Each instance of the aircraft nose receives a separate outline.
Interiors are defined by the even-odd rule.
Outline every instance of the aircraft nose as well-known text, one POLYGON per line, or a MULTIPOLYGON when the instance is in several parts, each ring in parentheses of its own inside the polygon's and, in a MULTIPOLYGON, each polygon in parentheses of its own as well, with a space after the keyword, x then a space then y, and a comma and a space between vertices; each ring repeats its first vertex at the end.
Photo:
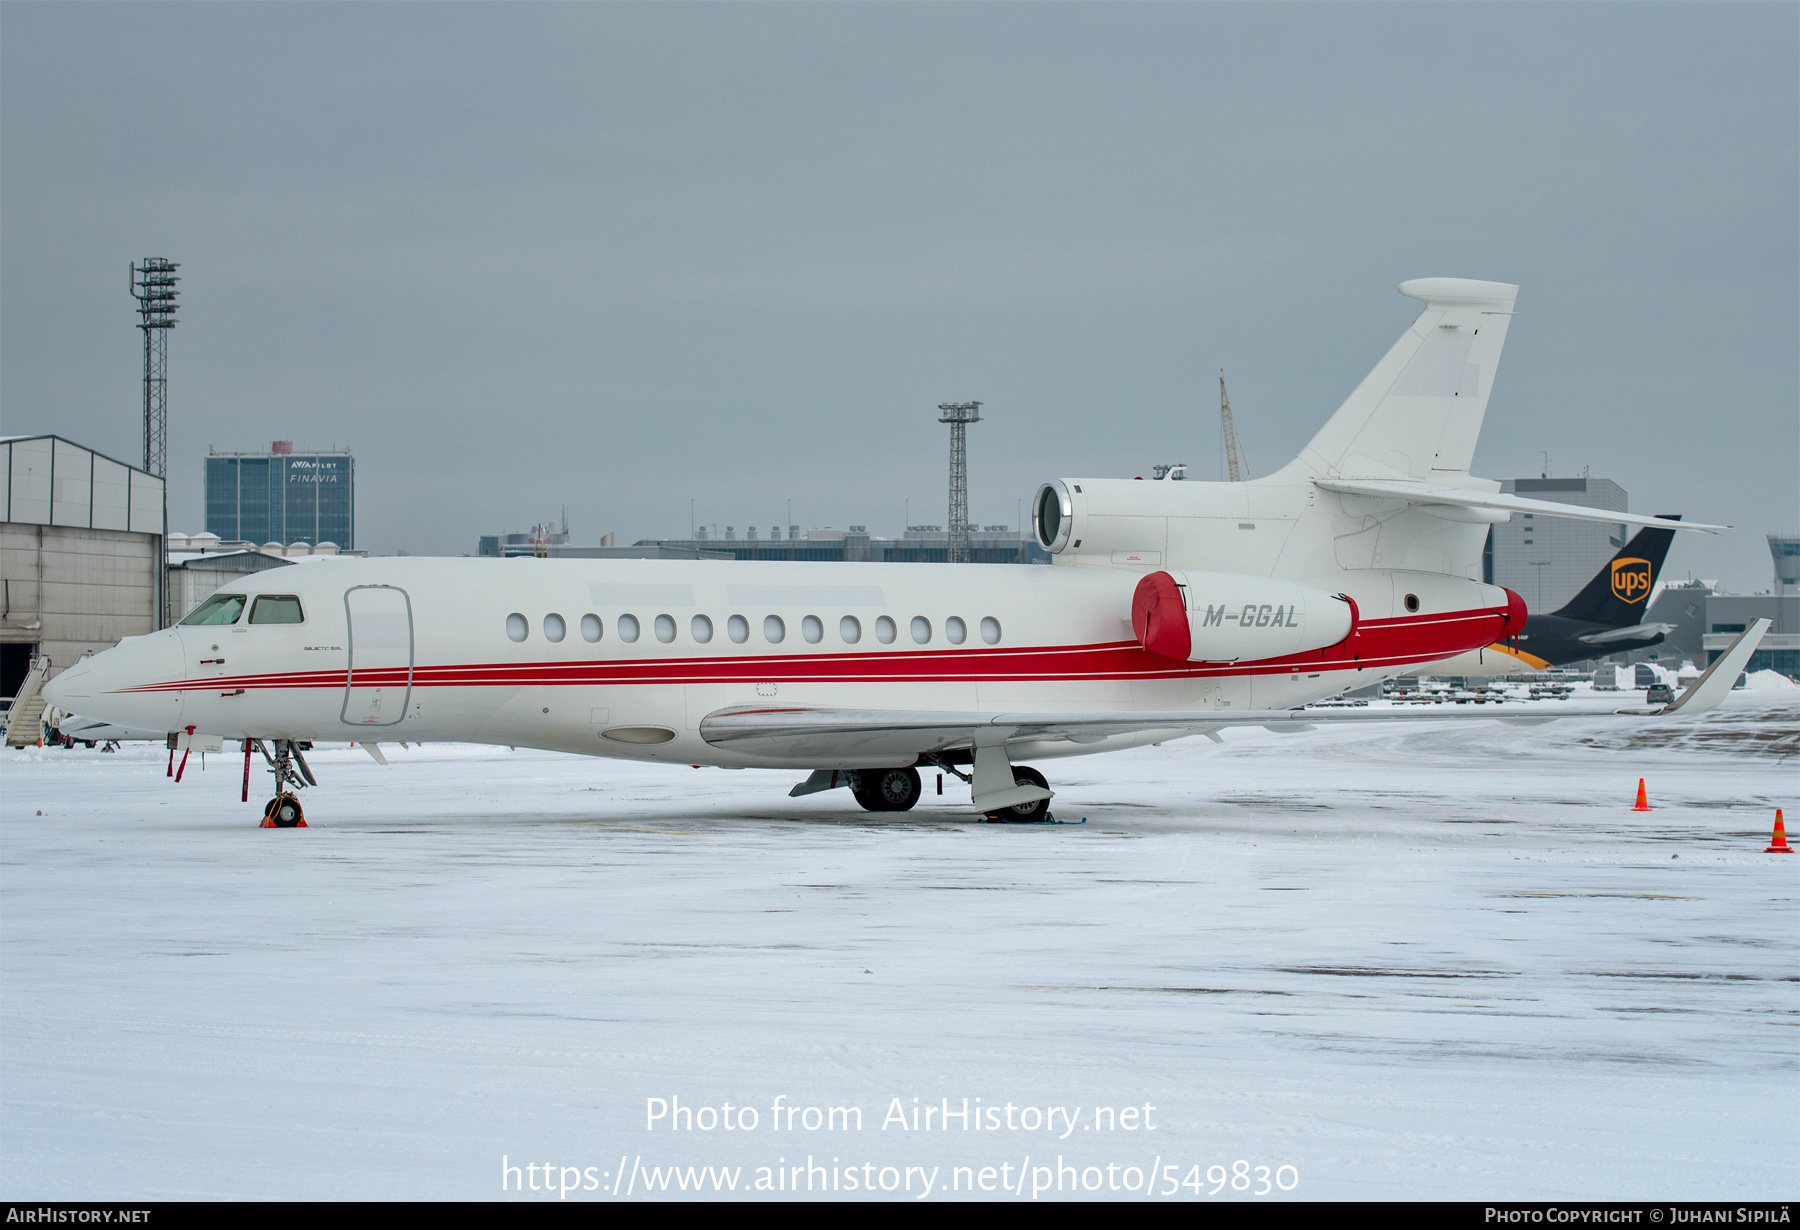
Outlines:
POLYGON ((47 683, 43 692, 49 703, 62 710, 132 728, 152 730, 177 730, 181 728, 182 693, 170 685, 179 683, 185 675, 185 651, 175 630, 165 630, 144 636, 124 639, 117 645, 71 667, 47 683))
POLYGON ((43 694, 48 703, 60 709, 69 710, 69 698, 73 695, 87 696, 91 684, 84 682, 90 673, 87 664, 83 663, 53 678, 44 685, 43 694))

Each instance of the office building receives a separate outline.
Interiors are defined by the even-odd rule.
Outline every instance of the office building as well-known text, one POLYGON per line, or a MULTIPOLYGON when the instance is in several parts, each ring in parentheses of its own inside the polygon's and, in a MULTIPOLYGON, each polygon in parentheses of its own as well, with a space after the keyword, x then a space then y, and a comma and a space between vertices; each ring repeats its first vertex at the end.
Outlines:
MULTIPOLYGON (((1625 524, 1570 520, 1516 512, 1510 521, 1491 527, 1484 559, 1484 580, 1519 592, 1531 612, 1553 612, 1574 597, 1630 538, 1625 524)), ((1501 491, 1522 497, 1628 513, 1627 492, 1612 480, 1583 477, 1542 478, 1504 480, 1501 491)))
POLYGON ((227 542, 333 544, 345 550, 354 550, 354 460, 350 451, 295 452, 290 441, 275 441, 268 453, 210 453, 205 460, 205 530, 227 542))

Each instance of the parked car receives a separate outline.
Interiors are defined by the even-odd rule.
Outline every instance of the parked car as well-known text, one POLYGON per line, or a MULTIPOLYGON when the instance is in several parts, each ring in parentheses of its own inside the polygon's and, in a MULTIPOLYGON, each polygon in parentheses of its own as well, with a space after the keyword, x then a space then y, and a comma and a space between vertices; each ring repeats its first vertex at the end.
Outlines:
POLYGON ((1673 690, 1669 685, 1661 683, 1654 683, 1647 688, 1645 698, 1647 704, 1668 704, 1673 702, 1674 698, 1673 690))

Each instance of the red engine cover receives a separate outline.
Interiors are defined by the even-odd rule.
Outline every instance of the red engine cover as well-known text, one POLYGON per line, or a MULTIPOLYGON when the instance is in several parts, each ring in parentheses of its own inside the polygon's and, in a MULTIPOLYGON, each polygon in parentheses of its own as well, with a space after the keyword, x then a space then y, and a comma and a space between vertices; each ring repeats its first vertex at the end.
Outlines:
POLYGON ((1188 660, 1192 644, 1187 612, 1180 589, 1168 573, 1159 571, 1144 576, 1135 587, 1132 609, 1132 626, 1138 641, 1150 652, 1180 661, 1188 660))
POLYGON ((1524 599, 1517 592, 1505 588, 1508 599, 1508 604, 1505 616, 1506 624, 1505 639, 1516 638, 1523 631, 1528 615, 1527 607, 1524 599))

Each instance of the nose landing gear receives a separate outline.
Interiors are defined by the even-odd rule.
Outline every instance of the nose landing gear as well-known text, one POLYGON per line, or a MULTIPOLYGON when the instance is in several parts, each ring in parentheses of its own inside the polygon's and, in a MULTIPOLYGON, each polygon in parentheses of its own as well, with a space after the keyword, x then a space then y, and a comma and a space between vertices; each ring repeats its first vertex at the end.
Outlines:
MULTIPOLYGON (((295 740, 273 739, 273 757, 260 739, 252 742, 263 755, 276 779, 277 795, 266 804, 259 828, 285 828, 308 827, 297 791, 305 786, 316 782, 301 753, 302 745, 295 740)), ((248 771, 248 752, 246 752, 246 792, 248 771)))

